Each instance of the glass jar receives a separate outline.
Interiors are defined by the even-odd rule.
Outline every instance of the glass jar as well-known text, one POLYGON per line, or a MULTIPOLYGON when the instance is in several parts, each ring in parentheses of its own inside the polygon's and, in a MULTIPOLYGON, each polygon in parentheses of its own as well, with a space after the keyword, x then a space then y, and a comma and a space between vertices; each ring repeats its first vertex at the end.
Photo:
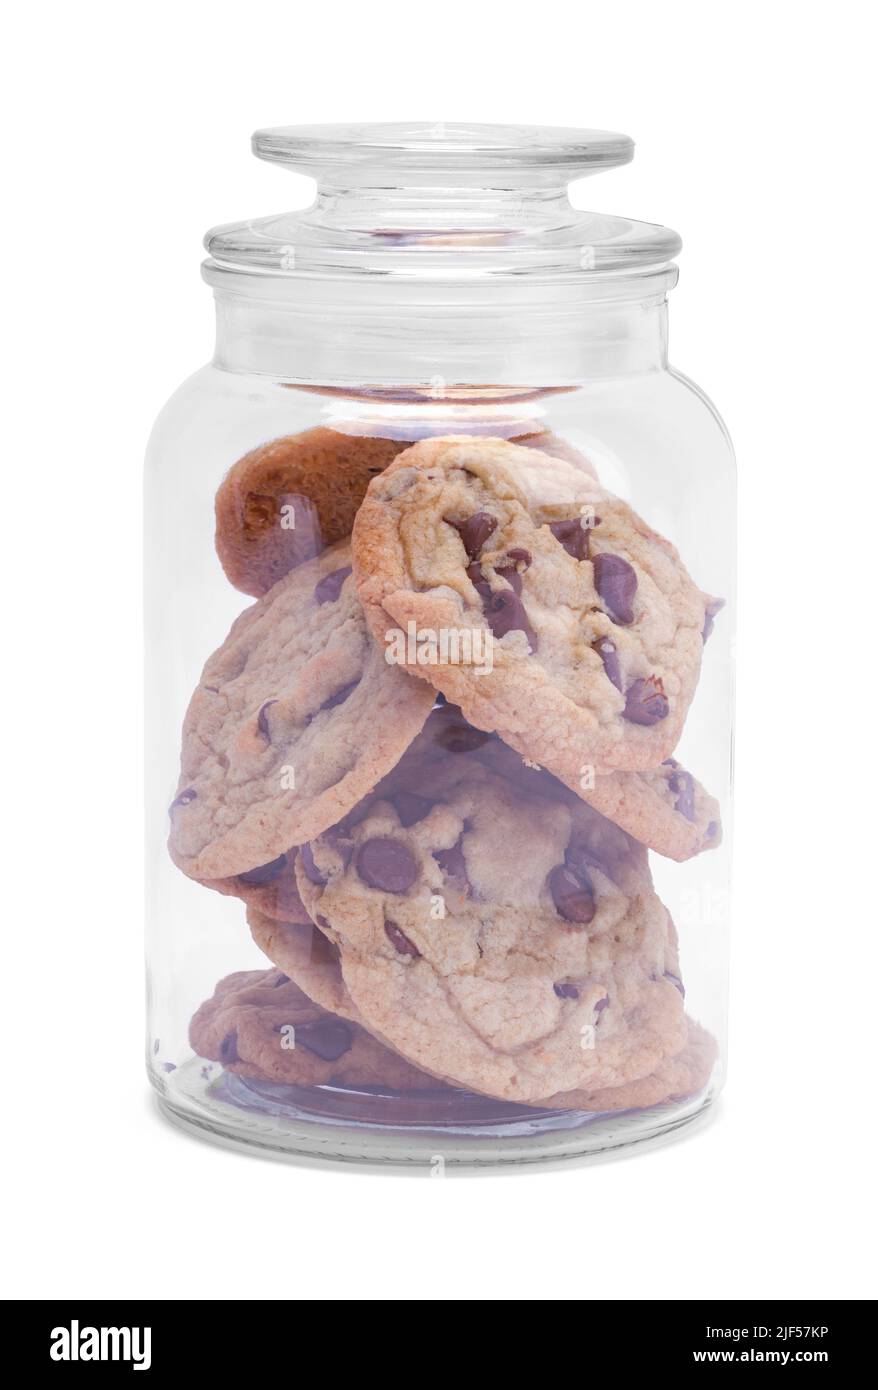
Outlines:
POLYGON ((566 182, 631 159, 627 137, 588 130, 452 125, 290 127, 256 133, 255 154, 317 177, 317 200, 307 210, 214 229, 203 271, 217 302, 217 353, 165 405, 150 440, 147 475, 149 1073, 164 1112, 183 1126, 230 1142, 283 1153, 422 1164, 516 1162, 585 1154, 655 1137, 696 1118, 717 1094, 723 1076, 726 1009, 734 560, 734 467, 728 436, 711 403, 667 361, 667 294, 676 282, 677 235, 656 225, 572 209, 566 182))

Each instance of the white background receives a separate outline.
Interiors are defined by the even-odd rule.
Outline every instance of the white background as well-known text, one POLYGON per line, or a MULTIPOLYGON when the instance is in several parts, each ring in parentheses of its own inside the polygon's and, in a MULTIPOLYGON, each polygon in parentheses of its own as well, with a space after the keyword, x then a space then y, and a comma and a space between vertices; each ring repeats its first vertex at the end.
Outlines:
POLYGON ((154 3, 142 7, 101 4, 18 6, 5 22, 1 344, 4 355, 2 563, 6 572, 3 793, 3 1174, 6 1293, 13 1297, 121 1296, 416 1300, 874 1296, 876 941, 876 458, 874 74, 867 5, 644 3, 439 4, 154 3), (737 445, 741 474, 740 682, 736 901, 730 1082, 712 1125, 685 1141, 622 1161, 501 1176, 407 1177, 283 1166, 205 1147, 167 1128, 154 1114, 143 1071, 140 827, 140 460, 152 417, 175 385, 211 355, 213 305, 197 273, 206 226, 306 202, 306 182, 251 159, 249 132, 271 123, 446 118, 602 126, 634 136, 636 162, 581 187, 579 204, 670 224, 686 242, 671 310, 671 358, 717 401, 737 445))

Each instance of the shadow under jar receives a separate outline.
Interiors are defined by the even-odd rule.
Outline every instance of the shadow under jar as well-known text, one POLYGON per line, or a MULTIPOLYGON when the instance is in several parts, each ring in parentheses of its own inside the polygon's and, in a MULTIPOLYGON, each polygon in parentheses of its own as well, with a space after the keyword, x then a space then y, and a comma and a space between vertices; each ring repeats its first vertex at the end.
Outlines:
POLYGON ((276 1152, 424 1166, 536 1161, 594 1153, 666 1134, 703 1113, 722 1083, 726 1026, 735 474, 728 436, 710 402, 667 362, 667 294, 676 281, 677 234, 655 225, 574 210, 567 182, 630 160, 629 139, 601 131, 449 124, 301 127, 257 132, 255 154, 317 177, 317 200, 306 210, 220 228, 208 235, 204 274, 217 300, 217 353, 165 405, 150 440, 147 470, 149 1072, 164 1112, 179 1124, 222 1141, 276 1152))

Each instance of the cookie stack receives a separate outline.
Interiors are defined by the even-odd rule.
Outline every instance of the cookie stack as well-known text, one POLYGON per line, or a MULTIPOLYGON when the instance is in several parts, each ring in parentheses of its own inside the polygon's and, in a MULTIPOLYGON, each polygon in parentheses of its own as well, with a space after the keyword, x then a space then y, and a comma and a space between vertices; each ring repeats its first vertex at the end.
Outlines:
POLYGON ((184 720, 180 784, 171 808, 170 852, 178 868, 207 887, 243 899, 251 934, 272 968, 227 976, 194 1015, 189 1032, 195 1051, 244 1076, 307 1088, 330 1085, 394 1096, 454 1088, 526 1106, 601 1111, 647 1106, 697 1092, 707 1081, 716 1055, 713 1040, 686 1013, 675 928, 651 881, 648 849, 681 861, 720 843, 718 804, 673 756, 699 676, 703 647, 721 603, 697 589, 672 545, 600 484, 587 462, 549 433, 516 441, 459 436, 406 444, 316 429, 263 446, 232 467, 217 495, 217 552, 231 582, 256 598, 206 665, 184 720))

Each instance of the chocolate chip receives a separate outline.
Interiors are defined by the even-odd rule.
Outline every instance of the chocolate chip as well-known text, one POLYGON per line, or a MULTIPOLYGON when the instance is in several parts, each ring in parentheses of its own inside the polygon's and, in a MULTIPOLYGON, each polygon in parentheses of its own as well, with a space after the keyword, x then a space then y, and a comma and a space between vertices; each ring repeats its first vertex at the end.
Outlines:
POLYGON ((423 820, 432 808, 435 803, 417 794, 401 790, 392 797, 392 803, 396 811, 402 826, 406 828, 423 820))
POLYGON ((579 989, 574 985, 568 982, 558 982, 553 985, 554 993, 560 998, 579 999, 579 989))
MULTIPOLYGON (((311 933, 309 958, 314 963, 322 965, 333 965, 338 963, 339 957, 338 946, 314 926, 311 933)), ((317 914, 316 919, 317 925, 329 929, 329 923, 325 917, 317 914)))
POLYGON ((259 731, 266 739, 270 741, 270 733, 267 721, 266 714, 267 710, 278 701, 275 698, 264 703, 259 710, 257 718, 257 726, 259 731))
POLYGON ((497 519, 486 512, 480 511, 461 521, 445 518, 447 522, 457 530, 469 558, 473 560, 479 555, 485 542, 497 527, 497 519))
POLYGON ((380 891, 399 894, 407 891, 418 878, 418 864, 411 850, 402 841, 388 837, 378 837, 365 841, 359 848, 356 859, 356 867, 359 877, 369 886, 380 891))
POLYGON ((184 807, 188 805, 197 798, 197 792, 192 788, 188 788, 181 792, 170 805, 169 810, 169 815, 173 814, 174 810, 180 807, 184 807))
POLYGON ((224 1037, 219 1046, 219 1060, 225 1065, 241 1060, 238 1053, 237 1046, 237 1033, 234 1029, 224 1037))
POLYGON ((516 594, 521 595, 523 584, 522 574, 532 563, 530 552, 522 548, 513 548, 507 554, 506 563, 495 566, 495 573, 509 583, 516 594), (522 569, 517 568, 521 565, 522 569))
POLYGON ((283 870, 286 866, 287 860, 286 855, 282 854, 275 859, 253 869, 237 875, 238 881, 248 885, 260 885, 268 883, 275 879, 283 870))
POLYGON ((166 1062, 162 1064, 162 1068, 166 1073, 170 1073, 176 1070, 176 1064, 170 1062, 166 1062))
POLYGON ((467 874, 466 863, 460 839, 455 845, 448 849, 434 851, 433 856, 451 886, 459 892, 465 894, 469 892, 471 887, 467 874))
POLYGON ((495 573, 506 581, 517 595, 521 594, 523 585, 521 573, 512 565, 499 566, 495 568, 495 573))
POLYGON ((689 820, 695 822, 695 806, 694 802, 695 786, 693 776, 682 768, 675 767, 668 780, 669 789, 676 795, 675 809, 689 820))
POLYGON ((594 577, 595 587, 610 615, 616 622, 622 625, 630 624, 634 617, 632 602, 637 589, 637 576, 632 566, 621 557, 611 553, 603 552, 594 558, 594 577))
POLYGON ((492 592, 488 580, 484 577, 481 566, 478 562, 473 562, 465 568, 467 576, 476 589, 483 603, 491 598, 492 592))
POLYGON ((707 825, 706 832, 706 838, 710 839, 714 838, 718 830, 718 822, 712 821, 707 825))
POLYGON ((352 573, 352 567, 345 567, 325 575, 317 584, 314 591, 314 596, 318 604, 323 604, 327 602, 335 602, 339 597, 345 581, 352 573))
POLYGON ((532 563, 532 555, 526 548, 518 547, 513 547, 507 553, 507 557, 513 564, 522 566, 524 570, 528 569, 532 563))
POLYGON ((315 862, 311 845, 307 842, 299 849, 299 857, 304 873, 311 883, 323 887, 327 882, 327 878, 318 867, 315 862))
POLYGON ((492 740, 494 736, 490 733, 476 729, 467 723, 456 710, 454 716, 444 718, 438 730, 436 737, 437 744, 448 752, 457 753, 471 752, 492 740))
POLYGON ((524 632, 533 653, 537 650, 538 644, 536 635, 531 627, 521 600, 512 588, 493 593, 484 605, 485 616, 495 637, 501 638, 509 632, 520 630, 524 632))
POLYGON ((384 930, 388 938, 398 953, 412 957, 420 957, 420 952, 416 947, 394 922, 386 922, 384 930))
POLYGON ((331 709, 336 707, 343 703, 350 695, 360 682, 356 680, 339 689, 336 693, 329 697, 320 707, 320 711, 331 709))
POLYGON ((354 846, 343 823, 327 830, 322 838, 334 850, 341 860, 344 870, 348 867, 353 856, 354 846))
POLYGON ((607 636, 598 639, 592 644, 594 649, 600 657, 603 664, 605 673, 613 685, 621 692, 623 688, 621 669, 616 646, 607 636))
POLYGON ((589 559, 590 533, 591 528, 583 525, 580 517, 567 520, 558 521, 549 524, 549 528, 553 535, 570 555, 578 561, 589 559))
POLYGON ((596 908, 593 885, 587 875, 582 872, 575 872, 566 865, 557 865, 549 874, 548 885, 558 914, 567 921, 581 925, 591 922, 595 914, 596 908))
POLYGON ((595 1002, 594 1011, 596 1014, 601 1012, 609 1006, 609 999, 605 997, 595 1002))
POLYGON ((271 984, 270 988, 276 988, 284 986, 290 982, 289 976, 288 976, 282 972, 278 972, 271 984))
POLYGON ((651 726, 666 718, 669 712, 669 702, 664 692, 661 678, 651 676, 645 679, 639 678, 633 682, 626 692, 626 703, 623 712, 623 717, 631 722, 645 726, 651 726))
POLYGON ((296 1026, 294 1034, 295 1046, 302 1046, 323 1060, 334 1061, 349 1051, 353 1044, 353 1034, 351 1028, 343 1020, 327 1017, 308 1024, 296 1026))
POLYGON ((712 632, 715 618, 725 605, 725 599, 713 599, 708 601, 705 607, 705 615, 702 633, 702 640, 704 644, 712 632))
POLYGON ((682 980, 676 975, 671 972, 665 971, 664 974, 664 979, 673 984, 683 997, 685 997, 685 989, 682 980))

